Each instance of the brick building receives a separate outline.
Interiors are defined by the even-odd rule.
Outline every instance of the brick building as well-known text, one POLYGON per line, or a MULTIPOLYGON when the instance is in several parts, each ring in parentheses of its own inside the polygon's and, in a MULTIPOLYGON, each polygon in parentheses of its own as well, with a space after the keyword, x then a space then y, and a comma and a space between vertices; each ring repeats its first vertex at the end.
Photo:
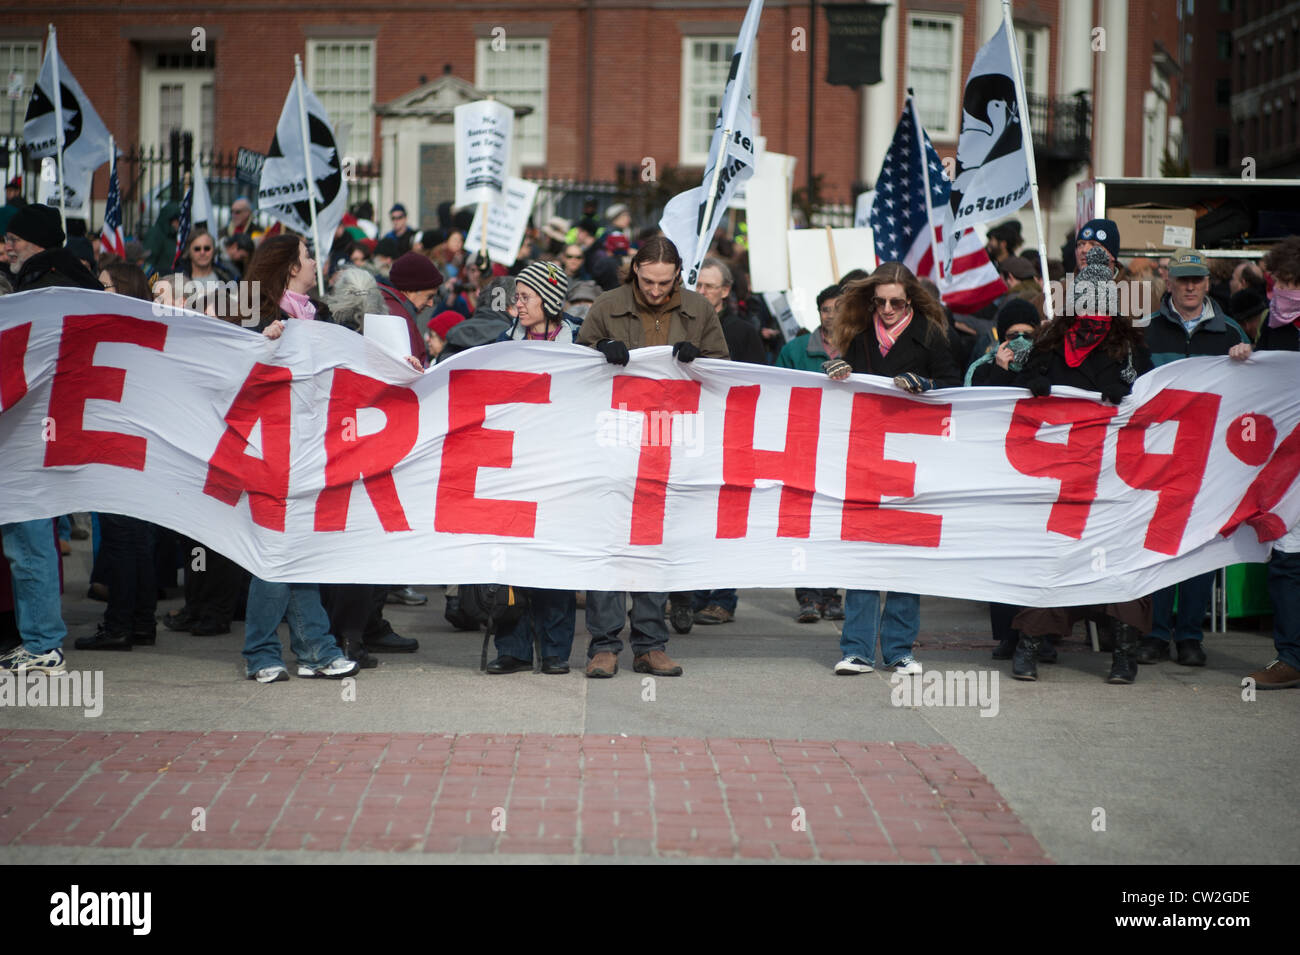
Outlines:
POLYGON ((1300 2, 1266 2, 1262 0, 1236 0, 1232 36, 1231 136, 1232 152, 1229 165, 1240 172, 1244 160, 1253 160, 1256 177, 1300 177, 1300 2))
MULTIPOLYGON (((657 169, 692 173, 702 167, 732 45, 745 12, 746 0, 494 0, 400 4, 387 0, 284 0, 213 0, 184 10, 152 0, 124 0, 111 7, 56 0, 39 9, 11 9, 0 24, 0 72, 19 67, 34 79, 50 21, 58 28, 60 51, 121 144, 164 145, 171 128, 191 130, 199 149, 267 148, 293 73, 293 53, 303 55, 306 77, 338 125, 351 125, 348 153, 384 169, 384 203, 398 197, 427 222, 437 190, 420 180, 433 174, 430 147, 446 141, 448 96, 489 93, 514 106, 532 107, 518 122, 516 159, 525 175, 606 181, 653 158, 657 169)), ((943 156, 955 151, 962 87, 976 51, 1002 22, 999 0, 920 0, 886 5, 881 84, 853 89, 826 83, 828 21, 821 3, 766 0, 753 85, 758 125, 768 149, 796 157, 796 185, 808 183, 810 144, 823 202, 850 202, 855 185, 874 181, 909 85, 916 89, 922 117, 943 156)), ((1055 242, 1073 222, 1074 182, 1094 168, 1101 175, 1157 174, 1166 148, 1181 153, 1182 135, 1177 109, 1181 12, 1178 0, 1096 0, 1092 4, 1045 1, 1015 4, 1015 23, 1030 96, 1077 111, 1079 92, 1094 134, 1082 157, 1044 155, 1040 176, 1055 242)), ((107 176, 101 170, 94 195, 103 197, 107 176)))

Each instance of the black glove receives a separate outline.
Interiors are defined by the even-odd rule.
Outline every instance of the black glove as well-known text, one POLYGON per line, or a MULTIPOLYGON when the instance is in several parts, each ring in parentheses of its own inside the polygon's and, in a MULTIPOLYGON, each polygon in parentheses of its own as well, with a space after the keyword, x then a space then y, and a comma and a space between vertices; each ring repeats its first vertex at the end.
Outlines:
POLYGON ((895 377, 893 382, 895 386, 914 394, 922 393, 932 390, 935 386, 933 381, 913 373, 905 373, 895 377))
POLYGON ((625 343, 612 339, 604 339, 596 343, 596 347, 605 357, 607 362, 615 365, 626 366, 630 359, 630 353, 625 343))
POLYGON ((699 357, 701 353, 699 348, 689 341, 683 340, 676 343, 672 346, 672 355, 680 362, 685 363, 689 363, 699 357))
POLYGON ((835 358, 822 363, 822 370, 830 377, 835 378, 843 372, 848 371, 851 375, 852 369, 851 364, 841 358, 835 358))
POLYGON ((479 250, 475 258, 475 264, 482 275, 490 277, 492 263, 485 244, 484 244, 479 250))
POLYGON ((1116 405, 1120 405, 1128 393, 1127 389, 1117 386, 1113 386, 1102 392, 1103 399, 1107 402, 1116 405))
POLYGON ((1039 376, 1029 380, 1026 384, 1032 395, 1036 397, 1046 397, 1050 395, 1051 391, 1051 384, 1048 378, 1044 376, 1039 376))

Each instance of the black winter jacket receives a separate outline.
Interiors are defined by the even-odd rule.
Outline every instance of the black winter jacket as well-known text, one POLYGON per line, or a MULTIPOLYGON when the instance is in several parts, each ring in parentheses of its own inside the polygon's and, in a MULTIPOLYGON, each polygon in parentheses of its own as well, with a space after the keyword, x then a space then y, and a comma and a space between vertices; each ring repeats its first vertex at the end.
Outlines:
POLYGON ((954 387, 962 384, 962 374, 954 361, 946 333, 934 331, 922 315, 916 315, 886 356, 881 356, 873 321, 853 339, 843 357, 851 366, 854 373, 865 373, 891 379, 902 374, 910 372, 933 381, 936 387, 954 387))

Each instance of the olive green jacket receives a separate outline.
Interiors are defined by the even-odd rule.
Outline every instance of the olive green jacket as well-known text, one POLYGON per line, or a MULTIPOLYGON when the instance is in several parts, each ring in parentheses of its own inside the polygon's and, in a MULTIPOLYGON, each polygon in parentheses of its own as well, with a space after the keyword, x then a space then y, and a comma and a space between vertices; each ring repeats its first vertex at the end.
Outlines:
MULTIPOLYGON (((582 324, 577 340, 579 344, 593 346, 604 338, 624 342, 630 350, 643 347, 642 320, 632 286, 624 284, 601 295, 591 306, 582 324)), ((688 341, 697 346, 703 357, 725 359, 730 357, 721 325, 713 308, 701 294, 681 288, 679 306, 660 317, 669 321, 668 343, 688 341)))

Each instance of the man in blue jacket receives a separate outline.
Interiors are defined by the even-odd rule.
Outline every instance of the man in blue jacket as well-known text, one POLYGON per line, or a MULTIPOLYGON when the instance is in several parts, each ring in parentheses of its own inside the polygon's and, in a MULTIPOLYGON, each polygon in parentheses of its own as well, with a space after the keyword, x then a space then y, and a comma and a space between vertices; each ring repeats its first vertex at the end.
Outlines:
MULTIPOLYGON (((1245 331, 1209 297, 1210 273, 1204 256, 1192 249, 1178 249, 1169 264, 1170 290, 1163 298, 1159 310, 1150 317, 1144 331, 1146 343, 1157 366, 1188 357, 1225 356, 1244 362, 1253 350, 1245 331)), ((1203 667, 1206 663, 1201 625, 1211 597, 1215 572, 1209 572, 1153 593, 1153 631, 1142 640, 1137 655, 1138 663, 1153 664, 1169 658, 1171 638, 1176 646, 1178 664, 1203 667), (1179 609, 1173 611, 1176 595, 1179 609)))

